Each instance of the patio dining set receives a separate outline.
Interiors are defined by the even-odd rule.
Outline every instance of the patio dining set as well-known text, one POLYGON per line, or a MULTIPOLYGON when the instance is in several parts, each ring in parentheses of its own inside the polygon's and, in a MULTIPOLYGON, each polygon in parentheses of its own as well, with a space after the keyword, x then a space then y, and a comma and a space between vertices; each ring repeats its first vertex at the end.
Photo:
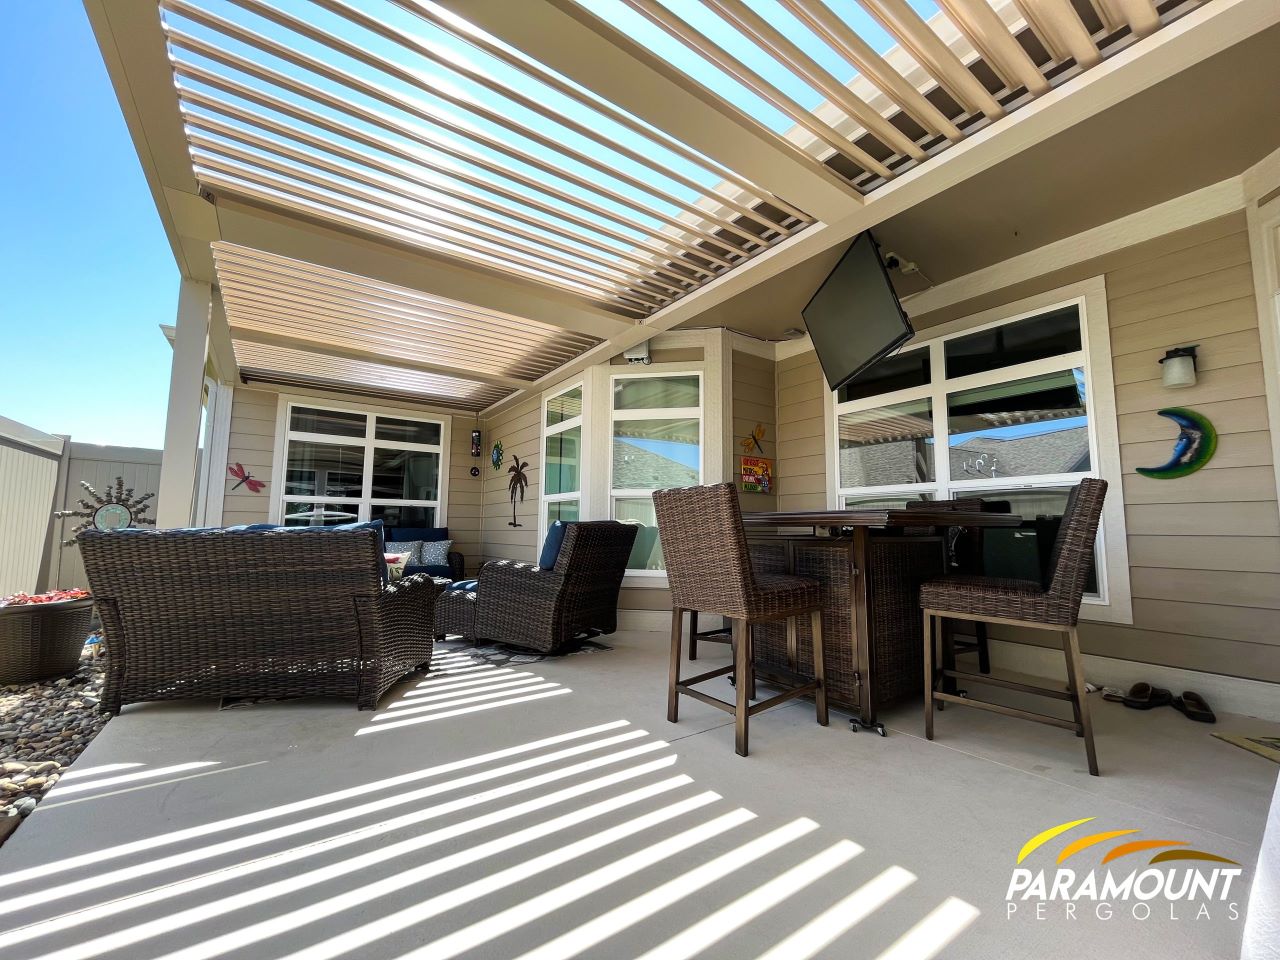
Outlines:
MULTIPOLYGON (((1040 581, 984 576, 980 545, 984 530, 1022 525, 1006 503, 976 500, 920 501, 899 508, 744 514, 732 483, 655 491, 653 499, 673 604, 667 718, 677 723, 682 695, 732 713, 737 754, 748 755, 750 718, 798 696, 812 696, 818 723, 826 726, 831 705, 849 711, 853 728, 886 732, 876 716, 881 703, 924 694, 926 737, 933 739, 935 710, 951 702, 1062 727, 1083 738, 1090 774, 1098 773, 1076 629, 1107 483, 1087 478, 1071 490, 1040 581), (991 675, 986 624, 1055 632, 1062 635, 1066 683, 1058 689, 991 675), (1070 719, 965 695, 961 681, 1068 702, 1070 719), (731 664, 682 678, 683 656, 696 660, 699 640, 728 643, 731 664), (722 700, 701 685, 728 675, 734 698, 722 700), (978 672, 960 670, 956 653, 977 652, 978 672), (974 625, 972 641, 957 637, 957 622, 974 625), (778 691, 761 700, 760 683, 778 691)), ((391 579, 385 552, 413 538, 373 522, 329 527, 248 527, 219 529, 86 531, 79 542, 107 640, 107 678, 101 709, 110 713, 139 701, 208 698, 348 697, 367 710, 406 675, 429 665, 434 641, 451 635, 554 655, 617 629, 619 596, 638 526, 616 521, 554 523, 537 565, 497 559, 482 564, 475 579, 463 579, 461 556, 391 579)))

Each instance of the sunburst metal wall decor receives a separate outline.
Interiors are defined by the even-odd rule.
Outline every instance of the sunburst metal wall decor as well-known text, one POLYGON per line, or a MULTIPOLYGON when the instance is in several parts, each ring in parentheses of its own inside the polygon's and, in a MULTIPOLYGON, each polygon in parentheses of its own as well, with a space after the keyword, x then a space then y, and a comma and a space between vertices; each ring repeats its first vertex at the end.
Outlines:
POLYGON ((155 493, 147 493, 135 498, 133 488, 125 488, 121 477, 117 477, 113 488, 109 488, 104 494, 100 494, 86 481, 79 482, 93 500, 78 499, 79 510, 56 511, 54 516, 60 519, 70 517, 80 518, 82 522, 74 528, 70 539, 63 541, 66 546, 74 545, 78 534, 88 529, 97 529, 107 531, 127 528, 139 524, 155 525, 155 519, 142 516, 150 507, 148 501, 154 498, 155 493))

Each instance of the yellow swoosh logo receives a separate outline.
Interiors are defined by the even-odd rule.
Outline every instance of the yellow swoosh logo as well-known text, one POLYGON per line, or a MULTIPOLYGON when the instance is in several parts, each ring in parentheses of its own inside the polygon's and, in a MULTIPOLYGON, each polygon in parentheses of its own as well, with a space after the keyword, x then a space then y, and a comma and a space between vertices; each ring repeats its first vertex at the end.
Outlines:
POLYGON ((1082 824, 1092 821, 1097 818, 1090 817, 1064 823, 1050 828, 1034 836, 1021 848, 1016 861, 1020 865, 1028 856, 1041 846, 1056 837, 1082 824))

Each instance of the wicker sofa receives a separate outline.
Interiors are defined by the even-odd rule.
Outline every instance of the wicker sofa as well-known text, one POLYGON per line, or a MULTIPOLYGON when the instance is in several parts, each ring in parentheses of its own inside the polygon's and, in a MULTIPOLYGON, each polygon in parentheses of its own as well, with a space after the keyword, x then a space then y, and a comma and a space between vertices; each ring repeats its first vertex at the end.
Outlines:
POLYGON ((431 661, 434 603, 446 581, 416 575, 385 585, 380 532, 374 524, 355 529, 327 530, 320 528, 85 531, 78 540, 104 629, 107 649, 107 674, 101 710, 114 714, 127 702, 214 697, 280 697, 310 695, 353 697, 360 709, 373 709, 384 692, 405 674, 431 661))
POLYGON ((617 629, 617 609, 620 589, 636 534, 636 526, 612 521, 569 522, 554 566, 547 570, 531 564, 505 560, 491 561, 482 566, 476 583, 459 584, 442 599, 442 611, 448 610, 447 618, 437 618, 437 634, 458 633, 469 639, 489 639, 544 653, 557 653, 579 637, 612 633, 617 629))

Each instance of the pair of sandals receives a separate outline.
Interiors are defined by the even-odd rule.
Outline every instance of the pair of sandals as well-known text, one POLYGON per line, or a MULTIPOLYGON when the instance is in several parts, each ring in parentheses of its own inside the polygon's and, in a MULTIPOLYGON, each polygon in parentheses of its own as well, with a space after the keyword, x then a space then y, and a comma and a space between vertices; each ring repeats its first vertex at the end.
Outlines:
POLYGON ((1104 699, 1122 703, 1131 709, 1148 710, 1163 706, 1171 706, 1192 720, 1205 723, 1216 723, 1216 716, 1203 697, 1195 692, 1184 691, 1180 697, 1174 697, 1170 690, 1154 687, 1145 681, 1133 685, 1127 693, 1104 693, 1104 699))

